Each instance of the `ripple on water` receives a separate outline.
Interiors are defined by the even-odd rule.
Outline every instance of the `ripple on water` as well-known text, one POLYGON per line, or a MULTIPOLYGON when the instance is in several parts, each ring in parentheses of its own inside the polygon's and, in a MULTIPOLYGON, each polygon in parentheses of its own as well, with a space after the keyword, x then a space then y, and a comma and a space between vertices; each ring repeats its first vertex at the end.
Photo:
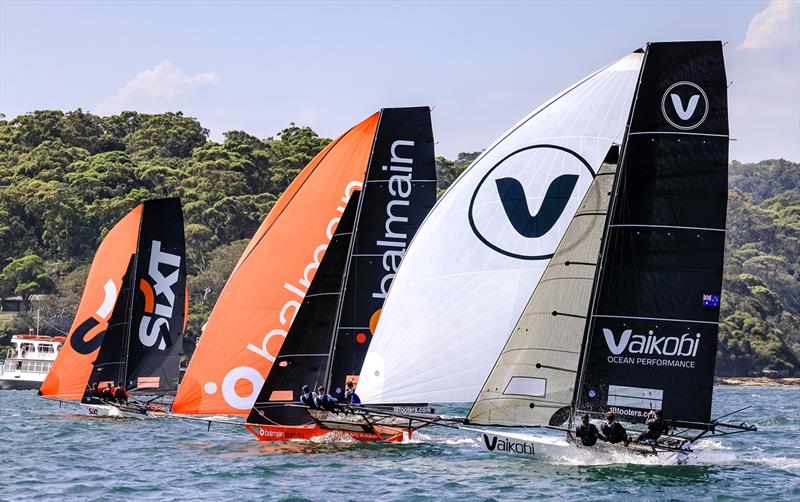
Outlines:
MULTIPOLYGON (((647 457, 570 457, 549 463, 500 456, 484 452, 467 432, 433 428, 418 434, 408 444, 382 444, 339 441, 334 437, 322 442, 260 443, 239 426, 213 426, 210 432, 204 423, 169 420, 132 421, 87 419, 27 392, 0 392, 0 438, 4 451, 0 484, 0 499, 76 500, 114 498, 212 500, 234 497, 239 500, 350 500, 355 499, 404 500, 507 500, 535 498, 582 499, 594 500, 690 498, 737 498, 756 493, 761 499, 800 499, 800 450, 795 442, 800 435, 800 413, 800 389, 750 389, 727 387, 715 389, 715 417, 740 408, 743 401, 753 405, 735 420, 758 422, 762 428, 758 433, 706 438, 699 442, 694 466, 650 466, 647 457)), ((440 412, 464 414, 468 406, 442 406, 440 412)))

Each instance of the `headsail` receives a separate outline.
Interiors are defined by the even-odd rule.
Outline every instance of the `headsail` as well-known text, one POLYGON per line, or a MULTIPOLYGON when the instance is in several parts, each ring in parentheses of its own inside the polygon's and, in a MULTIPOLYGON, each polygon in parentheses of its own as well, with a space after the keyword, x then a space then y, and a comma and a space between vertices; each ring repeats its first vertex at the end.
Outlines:
POLYGON ((129 390, 170 390, 176 388, 181 338, 184 329, 186 276, 182 210, 178 199, 165 199, 144 202, 134 209, 112 228, 99 247, 92 264, 82 299, 69 336, 40 391, 41 395, 63 399, 81 400, 91 382, 124 381, 129 390))
POLYGON ((378 123, 379 113, 375 113, 332 142, 310 162, 290 185, 270 212, 244 252, 219 298, 209 319, 173 404, 173 412, 185 414, 217 414, 246 415, 250 410, 295 318, 345 209, 354 192, 361 189, 378 123))
POLYGON ((643 420, 650 409, 662 409, 666 419, 682 422, 708 422, 710 418, 716 352, 726 224, 728 152, 727 86, 721 42, 655 43, 648 45, 643 71, 617 181, 600 273, 590 319, 584 364, 585 372, 578 389, 578 408, 600 413, 610 407, 618 416, 631 421, 643 420))
POLYGON ((641 62, 641 54, 634 53, 590 76, 556 96, 509 131, 468 168, 441 199, 420 228, 396 278, 365 361, 359 388, 363 401, 374 403, 473 401, 531 295, 611 145, 621 142, 641 62))
POLYGON ((83 294, 67 340, 58 355, 40 390, 40 395, 62 399, 77 400, 82 399, 99 350, 107 331, 110 319, 117 303, 117 298, 136 250, 143 206, 139 205, 130 212, 111 229, 101 243, 93 259, 83 294))
POLYGON ((593 181, 538 285, 467 417, 471 424, 514 425, 545 425, 554 422, 562 423, 565 409, 567 418, 573 404, 574 390, 580 364, 580 357, 595 274, 616 168, 619 148, 615 145, 593 181))
POLYGON ((293 324, 248 419, 248 423, 292 425, 300 425, 310 422, 308 414, 300 408, 283 406, 288 402, 297 402, 301 385, 323 385, 341 400, 346 380, 352 380, 356 383, 386 295, 412 237, 435 202, 436 181, 430 111, 427 107, 382 109, 363 189, 353 194, 293 324))

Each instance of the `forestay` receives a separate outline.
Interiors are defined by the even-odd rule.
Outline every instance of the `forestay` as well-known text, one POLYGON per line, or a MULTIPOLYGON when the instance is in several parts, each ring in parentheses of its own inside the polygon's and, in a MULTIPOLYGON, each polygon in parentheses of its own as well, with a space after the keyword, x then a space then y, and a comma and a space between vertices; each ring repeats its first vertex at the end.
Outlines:
POLYGON ((565 232, 611 145, 622 140, 643 55, 635 52, 569 88, 526 117, 490 147, 459 178, 437 204, 416 235, 393 284, 361 373, 359 392, 363 400, 370 403, 453 402, 474 400, 565 232))

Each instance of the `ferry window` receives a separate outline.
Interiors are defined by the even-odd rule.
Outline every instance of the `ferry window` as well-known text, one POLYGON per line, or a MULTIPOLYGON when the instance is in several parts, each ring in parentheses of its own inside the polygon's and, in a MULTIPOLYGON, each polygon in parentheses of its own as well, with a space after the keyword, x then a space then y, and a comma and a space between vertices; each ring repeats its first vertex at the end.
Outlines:
POLYGON ((54 351, 53 347, 50 345, 40 345, 39 348, 39 352, 42 353, 53 353, 54 351))
POLYGON ((21 350, 26 351, 34 351, 35 349, 34 344, 30 343, 22 343, 21 346, 21 350))

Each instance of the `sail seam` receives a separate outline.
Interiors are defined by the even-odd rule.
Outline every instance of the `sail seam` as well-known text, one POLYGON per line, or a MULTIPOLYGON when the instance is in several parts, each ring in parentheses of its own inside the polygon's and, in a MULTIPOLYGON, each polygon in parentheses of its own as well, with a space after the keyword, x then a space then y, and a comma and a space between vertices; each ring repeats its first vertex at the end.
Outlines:
POLYGON ((716 137, 725 138, 729 138, 729 134, 722 134, 700 133, 685 132, 671 131, 642 131, 640 132, 635 132, 629 133, 629 136, 638 135, 680 135, 701 136, 716 137))
POLYGON ((592 317, 613 318, 624 319, 647 320, 656 321, 679 322, 699 323, 717 325, 720 323, 718 322, 709 321, 686 319, 658 318, 650 317, 646 317, 624 316, 613 315, 593 314, 592 317))
POLYGON ((726 228, 718 229, 720 228, 697 227, 681 226, 659 225, 637 224, 613 224, 608 227, 629 227, 652 228, 677 229, 688 230, 695 230, 708 231, 719 232, 726 233, 726 228))

